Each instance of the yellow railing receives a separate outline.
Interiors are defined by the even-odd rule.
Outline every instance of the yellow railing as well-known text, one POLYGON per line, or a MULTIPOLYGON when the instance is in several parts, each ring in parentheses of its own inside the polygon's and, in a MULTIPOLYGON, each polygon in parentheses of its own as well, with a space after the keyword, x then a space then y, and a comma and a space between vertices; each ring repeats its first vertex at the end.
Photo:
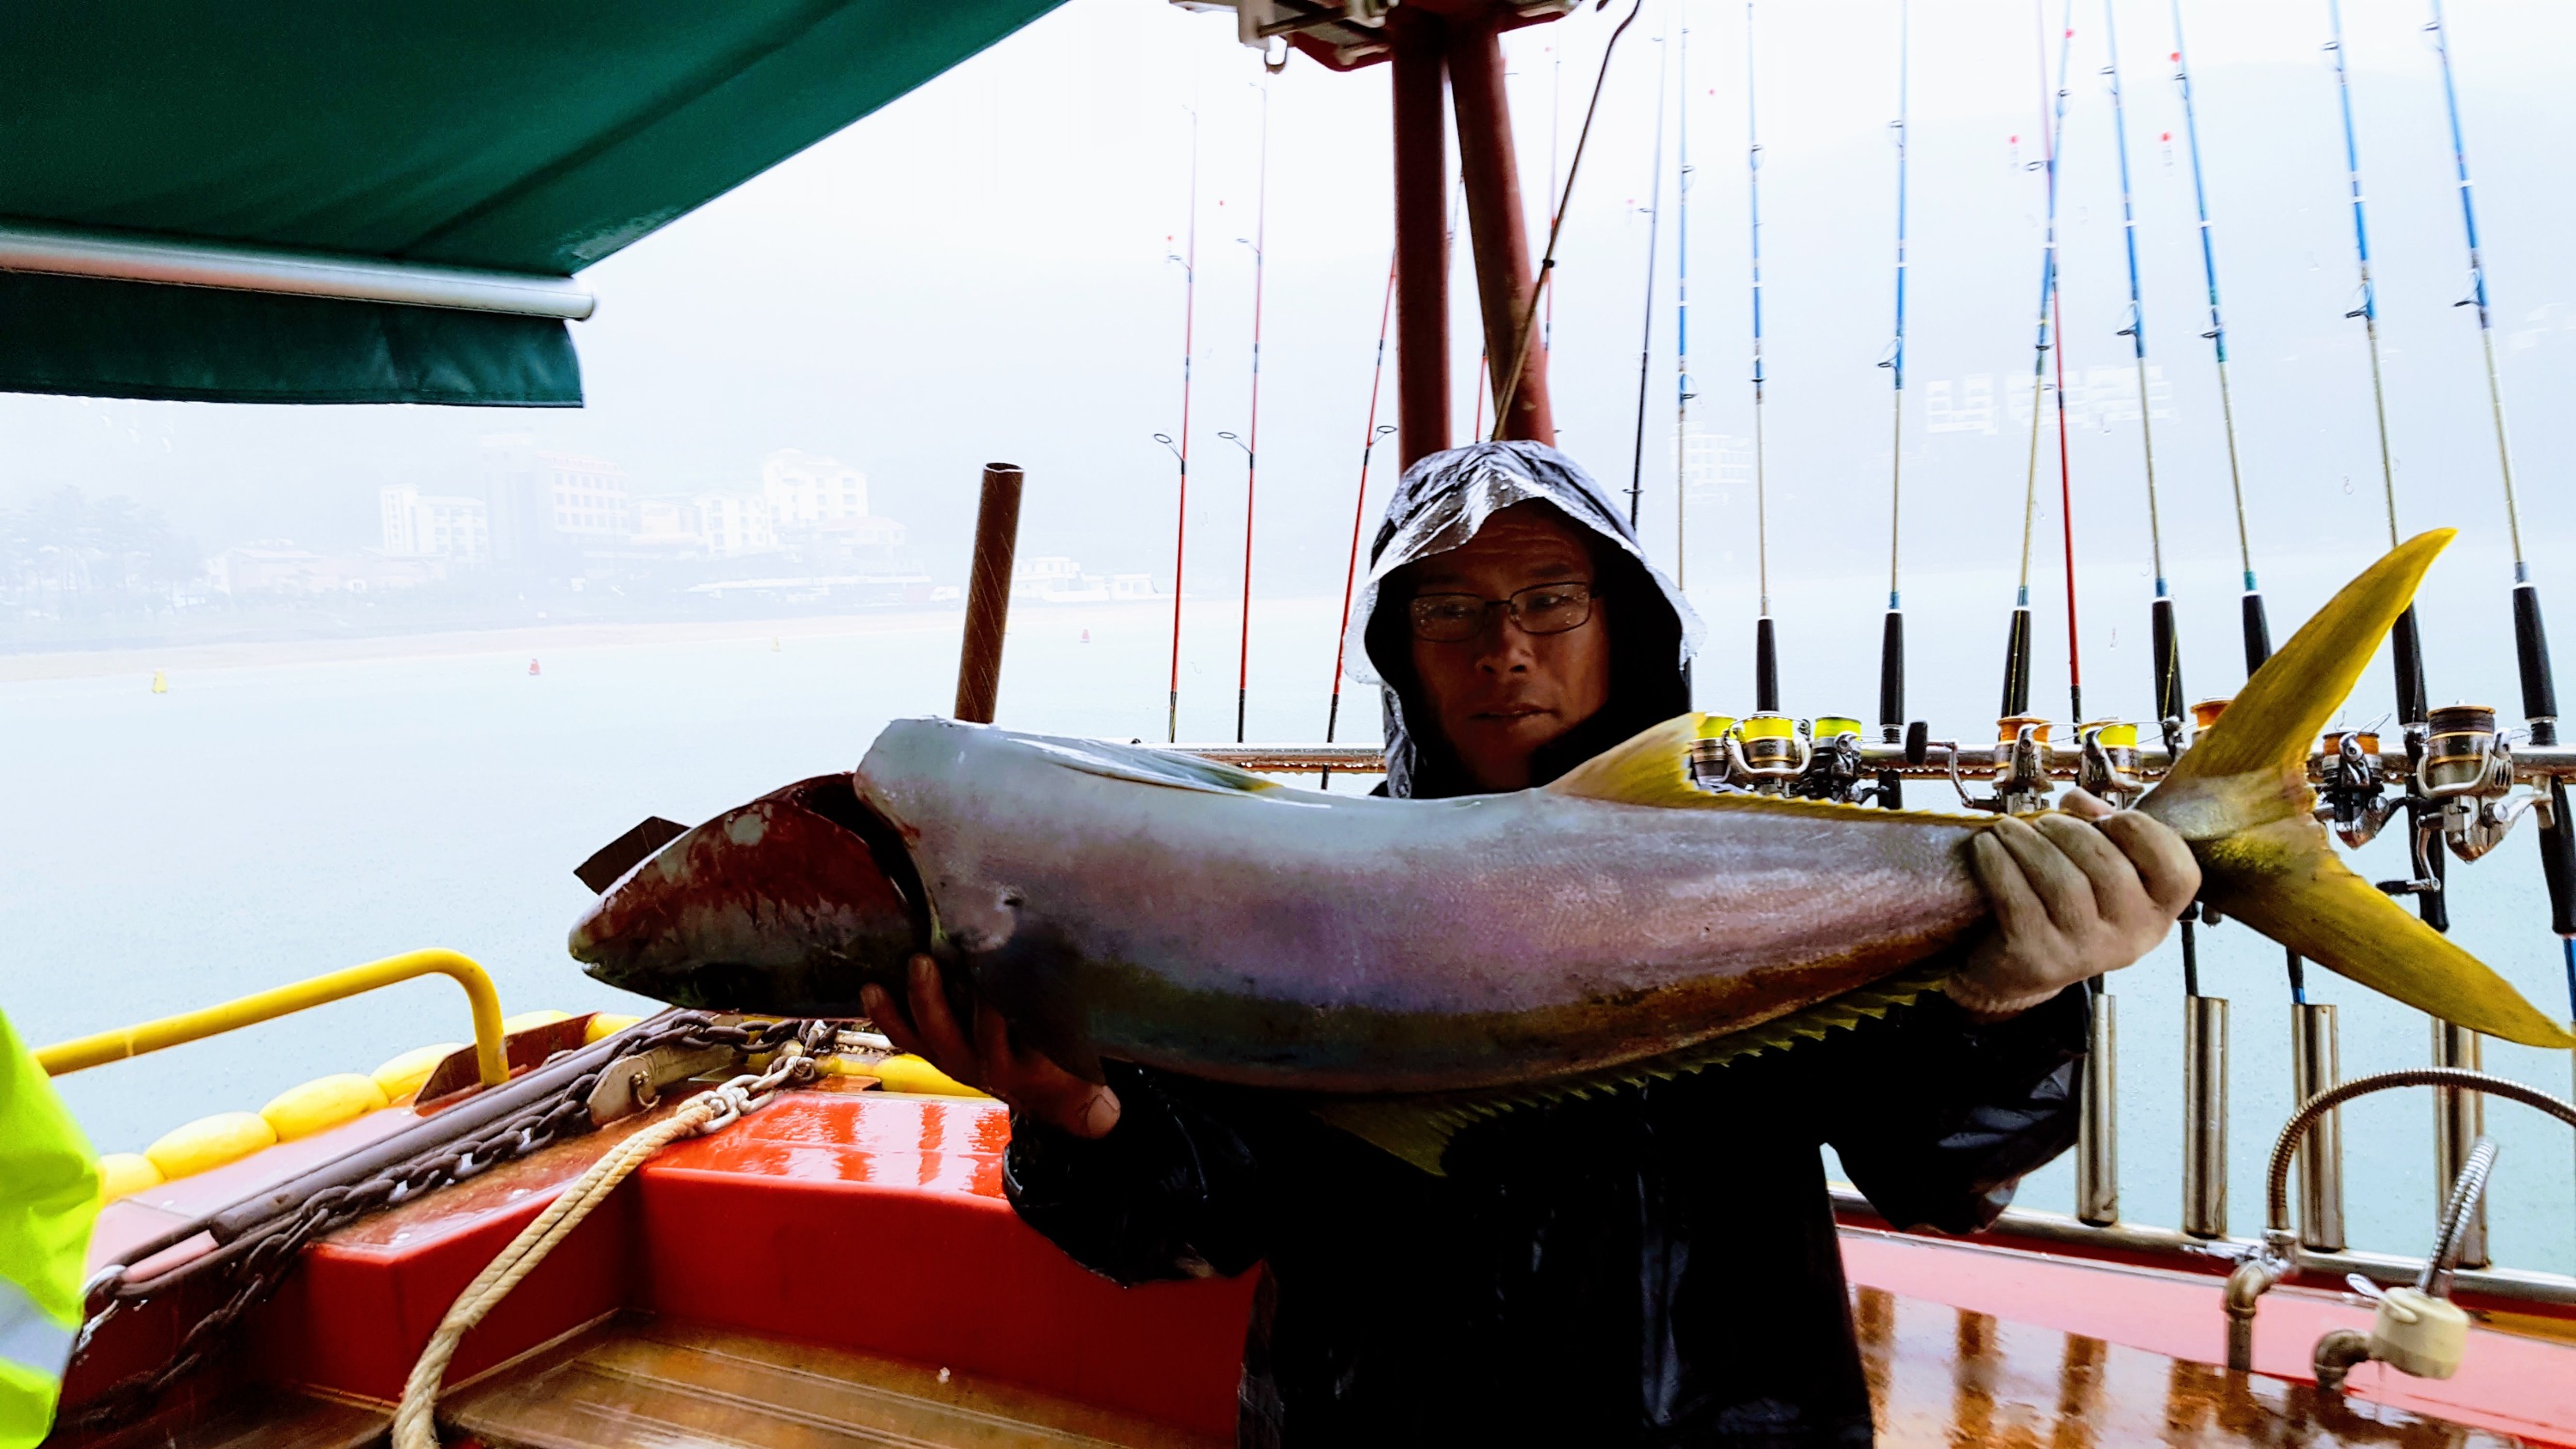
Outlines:
POLYGON ((451 950, 428 948, 341 970, 198 1010, 54 1044, 39 1050, 36 1058, 49 1075, 56 1076, 225 1033, 422 976, 441 973, 455 980, 465 991, 472 1013, 478 1074, 484 1086, 498 1085, 508 1079, 503 1049, 503 1017, 497 994, 485 969, 471 959, 451 950))

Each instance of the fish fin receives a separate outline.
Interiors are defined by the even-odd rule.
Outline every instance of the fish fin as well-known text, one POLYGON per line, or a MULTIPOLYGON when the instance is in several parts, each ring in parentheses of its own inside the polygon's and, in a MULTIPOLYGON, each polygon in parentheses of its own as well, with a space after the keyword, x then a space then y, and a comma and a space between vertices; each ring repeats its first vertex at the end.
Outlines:
POLYGON ((1992 817, 1970 817, 1961 812, 1881 809, 1877 807, 1740 792, 1712 793, 1693 784, 1686 769, 1690 750, 1713 716, 1688 712, 1645 730, 1596 756, 1543 788, 1549 793, 1604 802, 1662 808, 1735 810, 1845 820, 1862 810, 1876 820, 1935 819, 1951 822, 1992 817))
POLYGON ((1905 973, 1679 1051, 1581 1074, 1492 1092, 1394 1098, 1351 1098, 1320 1101, 1310 1107, 1315 1116, 1434 1175, 1445 1175, 1443 1159, 1453 1137, 1464 1128, 1522 1108, 1616 1094, 1647 1085, 1647 1079, 1669 1080, 1766 1052, 1785 1050, 1884 1015, 1932 990, 1952 967, 1947 964, 1905 973))
POLYGON ((2138 809, 2175 829, 2190 844, 2203 872, 2202 898, 2278 942, 2346 977, 2449 1022, 2527 1045, 2576 1048, 2576 1036, 2483 963, 2344 867, 2317 818, 2305 766, 2320 730, 2344 700, 2453 531, 2436 529, 2401 544, 2348 584, 2267 661, 2138 809))

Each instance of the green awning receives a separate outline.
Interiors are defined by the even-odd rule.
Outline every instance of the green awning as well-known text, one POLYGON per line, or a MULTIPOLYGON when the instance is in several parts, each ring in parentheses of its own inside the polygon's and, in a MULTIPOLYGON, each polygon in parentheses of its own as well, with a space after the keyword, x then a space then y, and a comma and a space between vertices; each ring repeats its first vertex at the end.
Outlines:
MULTIPOLYGON (((575 273, 918 86, 1051 9, 1059 0, 733 0, 723 6, 651 0, 314 6, 141 2, 23 7, 11 13, 0 60, 0 223, 561 277, 575 273)), ((555 318, 20 272, 0 275, 0 390, 260 402, 413 402, 576 407, 581 387, 566 323, 555 318)))

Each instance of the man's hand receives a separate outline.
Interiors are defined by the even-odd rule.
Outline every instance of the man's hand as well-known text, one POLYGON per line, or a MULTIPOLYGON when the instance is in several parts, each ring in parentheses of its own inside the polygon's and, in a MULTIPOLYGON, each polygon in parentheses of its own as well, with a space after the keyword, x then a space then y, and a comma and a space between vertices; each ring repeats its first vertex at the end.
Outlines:
POLYGON ((1041 1053, 1019 1049, 1011 1042, 1007 1022, 987 1006, 977 1005, 971 1045, 946 1001, 937 965, 928 955, 915 955, 909 963, 908 1017, 881 986, 862 986, 862 1002, 877 1026, 899 1050, 925 1058, 953 1079, 986 1092, 1038 1120, 1080 1138, 1099 1138, 1114 1128, 1120 1114, 1119 1100, 1108 1087, 1081 1080, 1041 1053))
POLYGON ((1945 992, 1979 1021, 2001 1020, 2047 999, 2070 985, 2131 964, 2156 946, 2197 891, 2201 873, 2185 842, 2168 827, 2144 814, 2120 810, 2079 789, 2064 797, 2062 814, 2043 815, 2033 822, 2007 816, 1972 842, 1971 866, 1996 915, 1996 930, 1974 949, 1967 966, 1944 983, 1945 992))

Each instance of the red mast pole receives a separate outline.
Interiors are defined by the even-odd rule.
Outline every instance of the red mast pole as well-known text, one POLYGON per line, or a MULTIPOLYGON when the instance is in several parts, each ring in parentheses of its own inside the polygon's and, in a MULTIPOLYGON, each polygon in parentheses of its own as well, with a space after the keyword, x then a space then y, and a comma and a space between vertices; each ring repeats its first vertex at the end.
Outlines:
POLYGON ((1447 59, 1460 146, 1460 162, 1485 334, 1484 365, 1498 409, 1495 438, 1555 442, 1544 350, 1524 345, 1519 332, 1529 314, 1537 280, 1526 233, 1496 11, 1488 7, 1450 22, 1447 59), (1509 375, 1518 361, 1517 381, 1509 375))
POLYGON ((1395 317, 1399 382, 1398 410, 1400 467, 1406 467, 1450 445, 1449 361, 1447 353, 1448 273, 1446 252, 1448 167, 1447 130, 1443 114, 1445 25, 1439 18, 1407 3, 1387 12, 1386 27, 1391 47, 1394 202, 1397 259, 1395 317))

